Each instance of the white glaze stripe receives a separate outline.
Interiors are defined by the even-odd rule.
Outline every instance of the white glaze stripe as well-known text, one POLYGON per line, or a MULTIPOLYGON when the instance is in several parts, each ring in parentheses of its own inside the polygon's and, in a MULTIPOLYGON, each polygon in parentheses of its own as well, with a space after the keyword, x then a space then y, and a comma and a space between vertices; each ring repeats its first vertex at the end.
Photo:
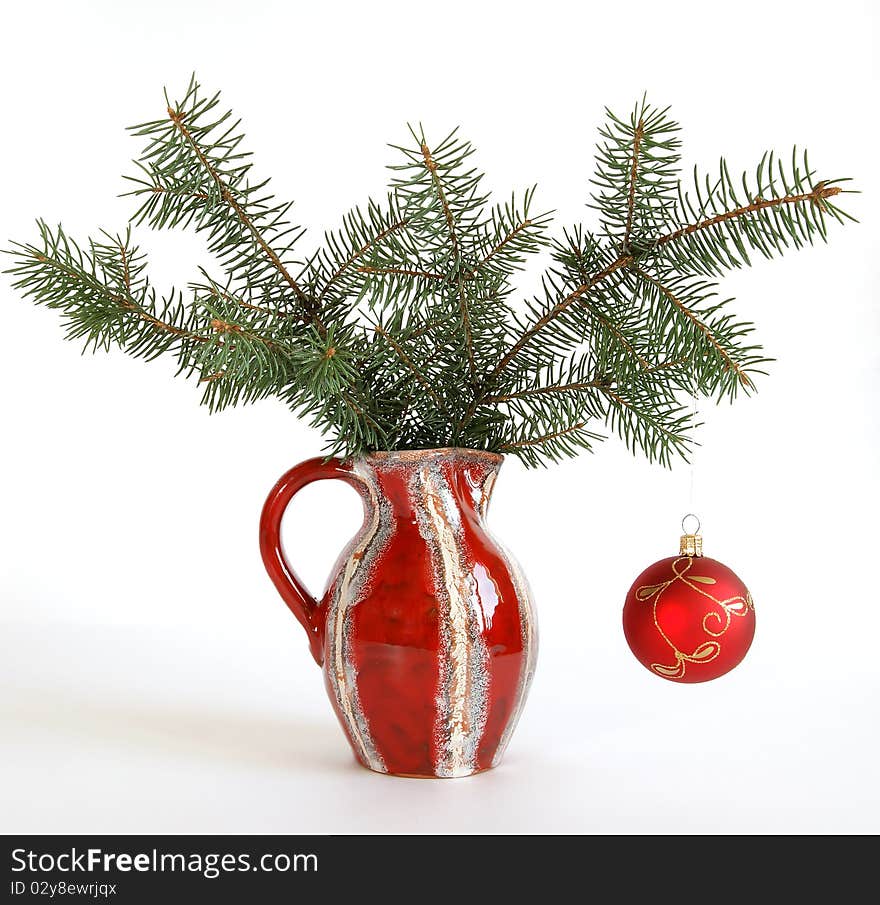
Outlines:
POLYGON ((423 534, 429 539, 435 574, 435 592, 442 611, 441 630, 442 649, 438 665, 440 685, 437 701, 436 733, 438 756, 434 767, 438 776, 467 776, 474 771, 478 745, 484 729, 487 715, 488 651, 475 625, 476 615, 473 606, 475 596, 474 579, 469 570, 461 538, 461 527, 457 502, 439 468, 426 465, 419 472, 421 497, 425 505, 426 525, 423 534))
POLYGON ((328 621, 332 620, 331 653, 333 668, 327 671, 338 704, 345 718, 349 734, 365 762, 375 771, 387 772, 384 762, 372 741, 359 699, 354 666, 349 648, 350 610, 361 598, 365 579, 369 574, 371 565, 381 553, 389 533, 386 516, 379 503, 375 476, 369 467, 360 462, 353 468, 368 492, 373 516, 351 554, 346 557, 346 565, 328 614, 328 621))

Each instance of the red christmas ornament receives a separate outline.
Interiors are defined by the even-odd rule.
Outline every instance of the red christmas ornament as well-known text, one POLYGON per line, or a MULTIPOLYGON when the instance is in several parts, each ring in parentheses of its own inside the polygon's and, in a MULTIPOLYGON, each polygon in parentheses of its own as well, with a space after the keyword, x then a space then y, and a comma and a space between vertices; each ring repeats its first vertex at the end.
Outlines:
POLYGON ((650 566, 639 575, 628 593, 623 611, 623 628, 629 646, 636 658, 655 675, 677 682, 696 683, 718 678, 737 666, 745 656, 752 642, 755 629, 754 605, 750 593, 734 572, 722 563, 702 555, 702 537, 698 534, 684 534, 681 539, 680 556, 664 558, 650 566))

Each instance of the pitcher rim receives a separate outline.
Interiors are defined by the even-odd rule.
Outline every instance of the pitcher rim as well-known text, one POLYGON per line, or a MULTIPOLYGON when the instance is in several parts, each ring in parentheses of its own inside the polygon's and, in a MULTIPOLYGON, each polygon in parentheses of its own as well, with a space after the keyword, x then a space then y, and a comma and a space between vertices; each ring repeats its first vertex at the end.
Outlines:
POLYGON ((431 448, 392 450, 378 450, 367 453, 361 457, 367 460, 385 460, 396 459, 404 461, 416 461, 430 457, 449 456, 458 454, 473 458, 480 458, 496 464, 503 462, 505 455, 487 450, 480 450, 463 447, 438 447, 431 448))

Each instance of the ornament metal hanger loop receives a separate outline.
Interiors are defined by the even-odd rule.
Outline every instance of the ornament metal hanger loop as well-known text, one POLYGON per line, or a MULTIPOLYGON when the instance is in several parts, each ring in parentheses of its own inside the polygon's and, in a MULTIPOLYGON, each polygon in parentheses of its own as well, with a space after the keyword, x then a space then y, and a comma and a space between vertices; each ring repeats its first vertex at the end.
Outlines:
POLYGON ((688 513, 683 518, 681 524, 682 532, 687 535, 696 535, 701 533, 701 523, 699 518, 693 513, 688 513), (696 522, 696 528, 690 532, 686 526, 687 519, 694 519, 696 522))

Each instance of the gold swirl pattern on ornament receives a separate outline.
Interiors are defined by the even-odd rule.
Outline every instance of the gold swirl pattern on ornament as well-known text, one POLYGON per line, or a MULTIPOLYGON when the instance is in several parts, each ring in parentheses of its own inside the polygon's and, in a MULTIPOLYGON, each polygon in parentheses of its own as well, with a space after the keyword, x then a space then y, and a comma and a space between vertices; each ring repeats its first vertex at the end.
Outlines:
POLYGON ((709 663, 721 653, 721 644, 716 640, 705 641, 688 654, 681 651, 662 629, 657 618, 657 606, 662 595, 671 585, 680 581, 716 605, 718 610, 706 614, 702 621, 703 630, 714 638, 719 638, 728 630, 733 616, 742 616, 755 607, 751 595, 747 590, 744 597, 739 595, 721 601, 704 588, 717 583, 713 577, 689 574, 694 562, 694 557, 683 556, 672 562, 673 578, 651 585, 642 586, 636 589, 636 599, 643 602, 653 599, 653 621, 658 631, 669 646, 675 657, 673 666, 654 662, 650 668, 661 676, 672 679, 681 679, 686 675, 686 663, 709 663), (710 621, 716 624, 710 628, 710 621))

